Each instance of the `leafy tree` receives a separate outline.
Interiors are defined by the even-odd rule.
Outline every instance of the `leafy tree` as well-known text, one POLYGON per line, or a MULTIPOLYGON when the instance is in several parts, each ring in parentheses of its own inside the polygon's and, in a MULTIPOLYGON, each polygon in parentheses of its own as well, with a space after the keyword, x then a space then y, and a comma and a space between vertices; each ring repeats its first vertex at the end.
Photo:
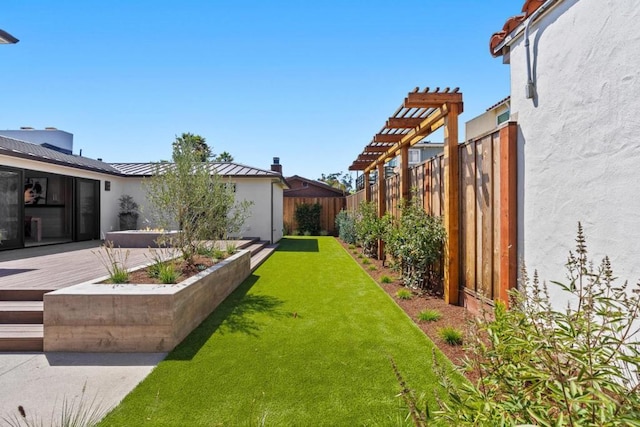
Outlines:
POLYGON ((182 133, 181 137, 177 137, 173 145, 174 160, 177 151, 179 155, 184 155, 183 151, 192 151, 197 161, 205 162, 212 157, 211 149, 206 142, 205 138, 199 135, 195 135, 191 133, 182 133))
POLYGON ((215 161, 218 162, 233 162, 234 160, 233 156, 229 153, 226 151, 223 152, 216 156, 215 161))
POLYGON ((333 187, 341 190, 348 193, 352 190, 352 177, 347 173, 339 172, 327 174, 322 173, 321 177, 317 180, 327 184, 333 187))
POLYGON ((235 202, 235 185, 218 175, 213 164, 206 160, 202 161, 202 151, 193 148, 205 139, 188 133, 176 138, 173 144, 173 163, 157 163, 154 176, 145 181, 149 201, 154 208, 152 214, 157 224, 163 228, 168 229, 178 226, 181 231, 171 244, 179 249, 186 262, 193 265, 195 256, 205 240, 225 238, 232 234, 239 233, 247 217, 252 201, 235 202))

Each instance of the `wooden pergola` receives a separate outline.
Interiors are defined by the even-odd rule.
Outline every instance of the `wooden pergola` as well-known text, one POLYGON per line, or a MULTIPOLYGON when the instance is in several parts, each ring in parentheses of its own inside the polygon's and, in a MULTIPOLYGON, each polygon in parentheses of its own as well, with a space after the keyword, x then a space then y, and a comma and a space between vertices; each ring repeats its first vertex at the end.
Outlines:
MULTIPOLYGON (((463 111, 462 95, 457 87, 452 91, 447 88, 441 91, 439 87, 432 91, 428 87, 421 91, 417 88, 408 94, 401 105, 353 162, 348 170, 364 172, 364 188, 366 201, 371 201, 369 173, 377 169, 378 177, 377 211, 379 216, 384 215, 386 208, 386 198, 384 164, 399 155, 400 159, 400 197, 407 200, 411 197, 409 167, 409 148, 439 129, 444 127, 444 225, 448 236, 445 250, 444 287, 444 301, 451 304, 458 304, 459 270, 459 194, 460 182, 458 151, 458 117, 463 111)), ((383 249, 379 244, 380 257, 383 249)))

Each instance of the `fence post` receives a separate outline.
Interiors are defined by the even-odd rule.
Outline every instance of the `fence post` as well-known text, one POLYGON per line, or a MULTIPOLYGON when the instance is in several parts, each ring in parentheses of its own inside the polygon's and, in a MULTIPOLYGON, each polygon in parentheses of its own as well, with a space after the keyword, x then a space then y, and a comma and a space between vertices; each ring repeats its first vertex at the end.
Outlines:
POLYGON ((516 286, 517 276, 517 122, 510 122, 500 130, 499 136, 500 150, 500 239, 500 267, 499 276, 500 286, 498 298, 508 305, 508 291, 516 286))
POLYGON ((369 172, 365 172, 364 175, 364 200, 367 202, 371 201, 371 192, 370 179, 369 172))
POLYGON ((459 165, 458 124, 459 105, 455 103, 447 103, 449 111, 444 120, 444 205, 443 209, 444 221, 447 237, 445 248, 444 291, 444 299, 446 303, 458 305, 459 301, 458 293, 460 260, 459 251, 459 165))
POLYGON ((400 183, 400 199, 407 201, 411 198, 410 185, 410 178, 408 165, 409 157, 409 147, 410 146, 406 145, 401 148, 400 153, 400 177, 399 175, 400 183))

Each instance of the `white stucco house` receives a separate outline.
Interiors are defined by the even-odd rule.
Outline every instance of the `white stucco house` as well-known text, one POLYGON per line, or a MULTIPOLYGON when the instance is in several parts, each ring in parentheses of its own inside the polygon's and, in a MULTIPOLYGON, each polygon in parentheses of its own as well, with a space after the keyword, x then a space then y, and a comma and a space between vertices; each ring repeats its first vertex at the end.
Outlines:
MULTIPOLYGON (((510 117, 518 125, 518 251, 529 270, 537 269, 542 280, 566 281, 565 263, 569 249, 574 249, 578 221, 583 223, 592 260, 598 261, 605 255, 609 255, 616 276, 635 284, 640 278, 640 192, 638 172, 640 164, 640 34, 636 29, 640 18, 640 2, 636 0, 603 1, 599 0, 526 0, 521 15, 510 18, 501 31, 493 35, 490 44, 491 53, 509 66, 511 78, 510 117)), ((551 300, 560 306, 566 304, 551 285, 551 300)))
MULTIPOLYGON (((0 132, 0 225, 1 241, 0 250, 29 246, 104 238, 105 232, 118 230, 118 199, 125 194, 131 195, 142 208, 138 227, 155 226, 148 220, 150 207, 141 181, 153 174, 154 168, 153 163, 109 163, 63 152, 69 148, 68 141, 64 137, 60 147, 56 147, 56 138, 49 138, 48 148, 40 144, 39 139, 35 143, 4 136, 0 132)), ((252 201, 250 216, 244 226, 243 237, 255 237, 274 243, 283 237, 283 190, 289 186, 279 172, 246 166, 236 163, 214 163, 214 167, 219 175, 235 184, 236 199, 252 201)), ((22 134, 22 139, 30 138, 28 131, 22 134)), ((52 128, 48 132, 57 133, 62 132, 52 128)))

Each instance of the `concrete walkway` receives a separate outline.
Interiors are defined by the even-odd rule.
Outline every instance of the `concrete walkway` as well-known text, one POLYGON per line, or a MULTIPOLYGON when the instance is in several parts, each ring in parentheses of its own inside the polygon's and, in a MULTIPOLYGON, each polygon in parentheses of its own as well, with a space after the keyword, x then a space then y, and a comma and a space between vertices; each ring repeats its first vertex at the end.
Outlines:
POLYGON ((39 420, 31 425, 58 425, 64 404, 77 407, 101 409, 105 412, 117 405, 139 382, 143 380, 160 361, 164 359, 167 353, 128 353, 124 354, 104 353, 0 353, 0 425, 7 425, 6 420, 12 420, 19 416, 18 405, 23 407, 29 420, 39 420))

